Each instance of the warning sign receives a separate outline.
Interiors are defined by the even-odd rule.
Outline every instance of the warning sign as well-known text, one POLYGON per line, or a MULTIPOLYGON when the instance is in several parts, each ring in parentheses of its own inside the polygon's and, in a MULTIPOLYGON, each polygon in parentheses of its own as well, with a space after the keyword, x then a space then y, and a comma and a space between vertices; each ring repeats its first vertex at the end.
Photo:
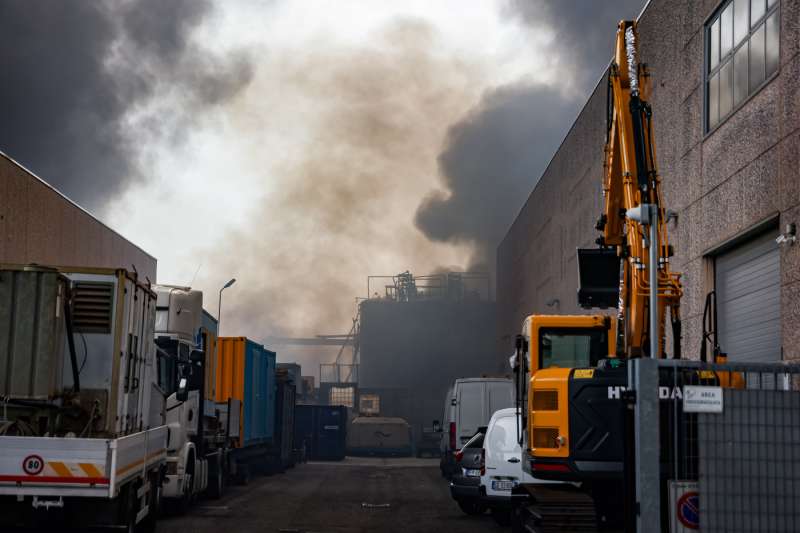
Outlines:
POLYGON ((694 530, 699 529, 699 496, 697 492, 688 492, 679 498, 676 511, 678 519, 683 526, 694 530))
POLYGON ((670 481, 669 488, 670 514, 670 529, 671 533, 685 533, 699 530, 700 517, 699 496, 697 482, 691 481, 670 481))

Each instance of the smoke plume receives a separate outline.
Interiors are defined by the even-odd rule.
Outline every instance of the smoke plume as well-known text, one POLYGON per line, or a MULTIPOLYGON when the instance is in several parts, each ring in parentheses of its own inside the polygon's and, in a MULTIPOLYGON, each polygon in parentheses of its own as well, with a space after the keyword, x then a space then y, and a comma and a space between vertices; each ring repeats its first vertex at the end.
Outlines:
POLYGON ((433 191, 423 201, 417 211, 415 223, 432 240, 472 243, 475 248, 470 267, 494 273, 495 249, 523 205, 576 116, 580 106, 610 60, 616 23, 622 18, 636 16, 644 0, 627 0, 623 2, 582 2, 555 0, 512 0, 505 6, 508 16, 529 26, 531 31, 551 31, 555 39, 546 51, 550 68, 554 70, 556 85, 551 86, 520 83, 498 88, 485 94, 479 104, 449 129, 446 146, 438 159, 443 189, 433 191))
POLYGON ((137 139, 143 136, 163 136, 178 142, 183 125, 206 107, 223 102, 248 83, 252 68, 246 56, 218 57, 191 41, 191 33, 211 12, 211 2, 204 0, 135 0, 110 2, 21 0, 4 0, 0 5, 0 148, 86 207, 97 208, 137 179, 137 139), (183 105, 163 113, 133 117, 149 99, 166 90, 179 95, 183 105))
POLYGON ((213 251, 214 264, 204 268, 200 283, 217 288, 220 279, 233 275, 240 281, 225 295, 224 334, 245 334, 261 340, 269 336, 307 336, 319 333, 346 333, 356 310, 354 297, 366 295, 367 275, 392 274, 408 269, 423 275, 441 264, 455 264, 465 255, 463 248, 443 246, 424 238, 413 225, 413 212, 436 172, 435 160, 448 125, 465 112, 478 96, 473 89, 475 72, 464 61, 443 52, 437 32, 424 21, 400 18, 374 32, 368 48, 327 42, 300 50, 285 50, 263 63, 251 87, 235 107, 235 129, 263 148, 263 159, 254 153, 248 163, 264 174, 263 189, 256 191, 258 208, 249 215, 249 227, 231 230, 213 251), (313 129, 301 139, 294 139, 277 168, 267 172, 275 142, 262 142, 265 124, 282 122, 281 112, 293 117, 312 112, 313 129), (278 90, 283 98, 273 98, 278 90))

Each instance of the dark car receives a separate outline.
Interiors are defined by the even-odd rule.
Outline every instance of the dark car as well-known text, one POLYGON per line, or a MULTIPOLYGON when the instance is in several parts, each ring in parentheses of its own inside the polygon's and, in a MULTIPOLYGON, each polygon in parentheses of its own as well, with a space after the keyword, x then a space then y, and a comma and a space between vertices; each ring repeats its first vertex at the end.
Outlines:
POLYGON ((480 427, 476 433, 455 454, 455 470, 450 481, 450 489, 451 495, 465 514, 476 515, 484 513, 488 507, 482 500, 482 494, 480 488, 484 452, 483 443, 486 427, 480 427))

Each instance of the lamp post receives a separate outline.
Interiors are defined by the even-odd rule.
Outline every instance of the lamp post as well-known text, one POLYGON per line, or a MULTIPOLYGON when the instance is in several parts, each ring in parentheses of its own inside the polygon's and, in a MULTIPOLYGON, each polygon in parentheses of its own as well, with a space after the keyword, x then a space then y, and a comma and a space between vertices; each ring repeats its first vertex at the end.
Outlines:
POLYGON ((217 335, 221 337, 221 316, 222 296, 222 292, 227 288, 231 286, 236 282, 236 278, 232 278, 221 288, 219 292, 218 309, 218 316, 217 318, 218 322, 217 335))

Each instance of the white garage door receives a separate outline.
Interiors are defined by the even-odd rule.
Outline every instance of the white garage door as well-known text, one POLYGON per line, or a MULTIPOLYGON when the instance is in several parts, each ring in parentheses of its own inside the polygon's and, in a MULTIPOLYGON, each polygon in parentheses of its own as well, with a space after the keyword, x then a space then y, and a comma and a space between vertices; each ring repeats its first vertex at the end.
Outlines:
POLYGON ((762 235, 718 256, 716 260, 716 285, 718 310, 719 340, 723 352, 728 352, 730 362, 773 362, 781 359, 780 298, 780 256, 773 232, 762 235))

